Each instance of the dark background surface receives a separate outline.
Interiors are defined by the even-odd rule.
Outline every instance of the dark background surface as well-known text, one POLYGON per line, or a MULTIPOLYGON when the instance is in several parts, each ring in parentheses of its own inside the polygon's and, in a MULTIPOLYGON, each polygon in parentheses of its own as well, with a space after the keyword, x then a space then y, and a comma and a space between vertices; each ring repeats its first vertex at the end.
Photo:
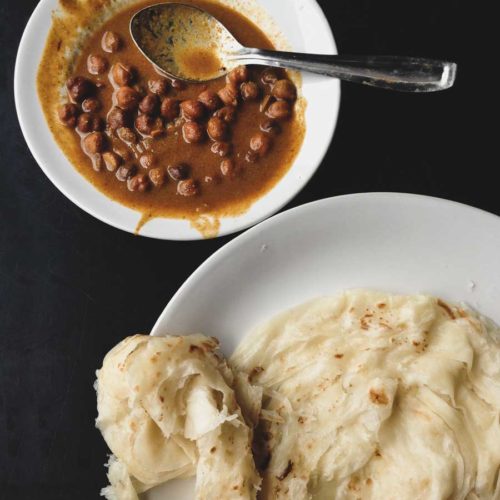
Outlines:
MULTIPOLYGON (((37 2, 33 0, 9 2, 1 1, 0 15, 6 23, 0 35, 0 149, 0 499, 93 499, 105 482, 106 445, 94 427, 95 409, 94 377, 105 353, 126 335, 148 331, 174 292, 197 266, 232 237, 208 241, 182 243, 158 241, 133 236, 107 226, 78 209, 52 185, 37 166, 25 144, 15 117, 12 84, 16 51, 24 27, 37 2)), ((478 91, 470 82, 473 68, 467 61, 462 19, 458 0, 424 0, 417 2, 362 0, 320 0, 335 33, 340 53, 406 54, 451 59, 460 64, 456 86, 448 92, 429 95, 404 95, 351 85, 343 85, 340 115, 333 143, 316 176, 290 206, 340 194, 368 191, 395 191, 421 193, 460 201, 500 214, 500 205, 495 162, 483 160, 484 143, 471 138, 481 125, 467 118, 478 91)))

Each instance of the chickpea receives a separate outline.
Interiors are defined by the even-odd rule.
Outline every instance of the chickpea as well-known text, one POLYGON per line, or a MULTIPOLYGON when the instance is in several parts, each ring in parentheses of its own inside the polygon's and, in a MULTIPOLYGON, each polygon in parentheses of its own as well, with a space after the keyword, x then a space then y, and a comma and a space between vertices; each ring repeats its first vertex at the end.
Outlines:
POLYGON ((270 119, 267 119, 260 123, 260 130, 264 132, 276 135, 280 132, 280 127, 278 123, 274 120, 270 119))
POLYGON ((110 31, 106 31, 103 35, 101 42, 101 46, 104 51, 109 53, 113 53, 119 50, 122 44, 119 35, 114 32, 110 31))
POLYGON ((256 83, 252 82, 244 82, 243 84, 242 82, 240 89, 243 100, 256 100, 259 96, 260 92, 259 88, 256 83))
POLYGON ((121 163, 121 157, 117 154, 113 152, 103 152, 102 157, 105 165, 108 171, 113 172, 117 170, 121 163))
POLYGON ((250 149, 255 152, 260 156, 264 156, 269 150, 272 144, 272 141, 269 135, 259 131, 251 137, 250 142, 250 149))
POLYGON ((152 79, 148 81, 148 87, 150 92, 157 95, 162 96, 166 94, 167 94, 169 87, 168 80, 165 78, 160 78, 156 79, 152 79))
POLYGON ((227 135, 228 131, 228 127, 226 122, 224 122, 221 118, 213 117, 209 119, 207 126, 207 131, 210 138, 215 141, 221 141, 225 139, 227 135))
POLYGON ((161 106, 160 113, 163 118, 164 118, 168 121, 172 121, 179 116, 180 110, 179 102, 175 99, 169 98, 168 97, 162 100, 161 106))
POLYGON ((277 73, 274 69, 268 68, 266 68, 261 74, 261 82, 266 85, 272 85, 278 81, 278 77, 277 73))
POLYGON ((183 137, 186 143, 198 143, 202 141, 205 137, 205 133, 204 129, 202 125, 196 122, 192 121, 188 121, 183 124, 182 129, 183 137))
POLYGON ((139 93, 140 97, 141 100, 143 96, 147 94, 147 92, 145 86, 141 84, 137 83, 136 83, 131 87, 134 89, 139 93))
POLYGON ((116 174, 115 175, 118 180, 122 182, 124 182, 135 174, 137 170, 135 166, 121 166, 116 170, 116 174))
POLYGON ((124 147, 118 144, 114 144, 113 148, 113 152, 114 152, 124 161, 128 161, 132 159, 133 155, 131 151, 128 147, 124 147))
POLYGON ((217 94, 222 101, 225 105, 238 106, 238 89, 231 84, 227 84, 226 86, 219 90, 217 94))
POLYGON ((231 144, 230 144, 226 142, 221 142, 217 141, 212 144, 211 148, 211 152, 222 157, 224 157, 228 155, 231 151, 231 144))
POLYGON ((181 80, 177 79, 172 79, 171 82, 172 89, 173 88, 177 90, 185 90, 187 86, 185 82, 181 80))
POLYGON ((137 141, 137 137, 134 131, 131 129, 127 127, 121 127, 117 129, 117 134, 120 139, 124 142, 128 144, 135 144, 137 141))
POLYGON ((270 105, 265 114, 270 118, 278 120, 287 120, 291 115, 291 109, 290 104, 286 101, 276 101, 270 105))
POLYGON ((197 183, 191 179, 187 179, 187 180, 180 181, 177 186, 177 193, 183 196, 188 196, 188 197, 197 195, 199 191, 197 183))
POLYGON ((90 74, 94 75, 98 75, 102 74, 106 71, 108 67, 108 63, 106 59, 99 55, 94 54, 90 54, 87 59, 87 69, 90 74))
POLYGON ((100 110, 101 106, 101 104, 99 100, 93 97, 85 99, 82 103, 82 110, 85 112, 94 113, 100 110))
POLYGON ((174 181, 178 181, 186 179, 189 177, 189 167, 185 164, 180 163, 182 164, 179 164, 168 166, 167 170, 169 175, 174 181))
POLYGON ((249 71, 247 66, 242 65, 235 68, 227 74, 227 81, 235 86, 249 80, 249 71))
POLYGON ((205 108, 203 104, 195 100, 191 99, 183 101, 180 105, 180 108, 184 117, 188 120, 196 121, 202 118, 205 112, 205 108))
POLYGON ((130 123, 130 117, 128 113, 122 109, 118 107, 113 107, 108 114, 106 119, 109 127, 113 130, 115 130, 123 127, 127 127, 130 123))
POLYGON ((225 122, 227 123, 231 123, 235 121, 236 117, 236 108, 232 106, 226 106, 222 108, 215 112, 213 116, 217 117, 221 119, 225 122))
POLYGON ((149 152, 142 154, 139 159, 139 163, 143 168, 147 169, 151 168, 154 164, 155 163, 155 159, 153 154, 149 152))
POLYGON ((157 187, 161 187, 165 182, 165 174, 162 168, 156 168, 152 169, 148 172, 149 178, 153 185, 157 187))
POLYGON ((89 80, 85 78, 80 76, 76 76, 71 78, 67 80, 66 85, 70 99, 76 103, 80 103, 86 98, 92 96, 95 91, 95 87, 93 83, 89 80))
POLYGON ((220 168, 222 175, 226 176, 227 177, 233 177, 235 173, 236 167, 235 163, 233 159, 227 159, 227 158, 221 161, 220 168))
POLYGON ((201 92, 198 97, 198 101, 202 103, 209 111, 214 111, 221 107, 222 103, 220 99, 216 93, 210 90, 206 90, 201 92))
POLYGON ((61 123, 69 127, 75 127, 79 111, 78 107, 72 103, 67 103, 63 105, 58 109, 58 116, 61 123))
POLYGON ((118 89, 116 93, 116 98, 117 106, 127 111, 131 111, 135 110, 138 106, 140 98, 139 92, 135 89, 127 86, 123 86, 118 89))
POLYGON ((153 130, 161 130, 161 119, 156 119, 149 115, 144 114, 137 117, 135 121, 135 126, 137 130, 141 133, 145 135, 151 135, 153 130))
POLYGON ((139 110, 143 113, 149 115, 157 115, 159 108, 159 100, 156 94, 149 94, 144 97, 141 101, 139 105, 139 110))
POLYGON ((134 79, 134 71, 131 66, 125 64, 118 62, 113 65, 111 73, 113 80, 115 84, 121 87, 130 85, 134 79))
POLYGON ((252 164, 257 162, 259 158, 259 154, 254 151, 250 150, 246 153, 245 158, 245 159, 248 163, 252 163, 252 164))
POLYGON ((100 132, 92 132, 83 138, 83 145, 84 151, 88 154, 93 154, 100 153, 104 150, 105 146, 105 139, 104 135, 100 132))
POLYGON ((102 130, 102 123, 99 117, 93 115, 89 113, 83 113, 78 117, 77 124, 77 129, 82 133, 89 133, 89 132, 102 130))
POLYGON ((98 153, 91 155, 92 166, 94 170, 98 172, 102 171, 104 164, 103 157, 102 159, 102 154, 98 153))
POLYGON ((128 178, 127 182, 127 186, 129 190, 133 192, 136 191, 140 192, 144 192, 149 189, 150 184, 149 177, 145 174, 138 174, 128 178))
POLYGON ((297 90, 295 86, 291 81, 286 79, 281 79, 283 80, 279 80, 273 85, 271 93, 275 98, 283 100, 291 101, 295 101, 297 97, 297 90))
POLYGON ((92 130, 95 131, 102 131, 104 128, 103 120, 99 117, 97 116, 93 116, 92 121, 92 130))

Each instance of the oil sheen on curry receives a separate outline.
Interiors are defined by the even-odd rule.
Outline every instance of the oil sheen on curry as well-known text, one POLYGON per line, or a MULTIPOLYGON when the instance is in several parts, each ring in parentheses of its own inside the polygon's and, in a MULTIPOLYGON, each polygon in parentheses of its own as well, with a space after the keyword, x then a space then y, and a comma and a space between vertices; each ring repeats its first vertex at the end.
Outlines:
MULTIPOLYGON (((285 71, 259 66, 239 66, 225 77, 201 84, 169 79, 159 74, 134 45, 129 33, 129 22, 134 13, 152 2, 141 2, 126 6, 94 30, 83 43, 74 61, 68 60, 60 86, 63 91, 54 96, 52 71, 61 71, 61 65, 54 63, 53 53, 61 48, 64 32, 55 20, 38 74, 38 90, 48 123, 59 144, 79 172, 109 197, 144 214, 143 218, 172 217, 195 220, 206 215, 216 217, 238 215, 275 185, 289 168, 300 149, 304 134, 303 115, 296 88, 285 71)), ((222 21, 242 44, 262 48, 273 48, 271 41, 249 20, 227 6, 202 0, 183 0, 208 11, 222 21)), ((213 70, 210 54, 186 53, 185 65, 199 74, 213 70)))

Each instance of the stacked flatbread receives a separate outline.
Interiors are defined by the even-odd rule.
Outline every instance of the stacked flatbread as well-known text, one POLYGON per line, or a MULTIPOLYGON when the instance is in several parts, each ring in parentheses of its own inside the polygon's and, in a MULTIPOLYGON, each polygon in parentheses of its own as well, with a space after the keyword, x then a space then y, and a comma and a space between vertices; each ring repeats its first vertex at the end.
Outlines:
POLYGON ((253 380, 265 389, 265 404, 262 413, 272 459, 263 477, 262 499, 376 499, 380 500, 451 499, 500 499, 500 334, 499 329, 462 309, 428 296, 398 296, 355 290, 335 297, 315 300, 279 315, 244 339, 231 361, 234 368, 254 375, 253 380))
POLYGON ((138 336, 127 339, 109 353, 98 376, 98 425, 115 456, 110 460, 109 475, 111 485, 104 492, 109 500, 136 500, 137 493, 170 479, 197 474, 196 499, 379 500, 500 499, 500 329, 471 312, 426 295, 400 296, 360 290, 318 299, 282 313, 244 338, 228 365, 216 352, 217 342, 201 335, 162 338, 138 336), (260 466, 261 482, 252 454, 252 439, 255 459, 260 466))
POLYGON ((218 341, 201 335, 162 338, 137 335, 126 339, 109 352, 97 374, 98 414, 97 425, 114 455, 110 460, 108 475, 111 485, 102 492, 110 500, 136 500, 138 493, 176 477, 197 476, 196 498, 201 500, 218 499, 254 499, 261 480, 256 471, 251 450, 252 437, 251 420, 258 415, 261 391, 250 387, 245 380, 236 380, 223 358, 217 353, 218 341), (239 386, 250 427, 245 421, 232 386, 239 386))

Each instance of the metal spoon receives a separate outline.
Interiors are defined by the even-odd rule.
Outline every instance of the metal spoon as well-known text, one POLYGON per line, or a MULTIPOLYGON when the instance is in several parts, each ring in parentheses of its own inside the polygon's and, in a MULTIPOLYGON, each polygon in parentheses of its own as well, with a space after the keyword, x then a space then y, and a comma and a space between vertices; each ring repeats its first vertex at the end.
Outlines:
POLYGON ((430 92, 448 89, 453 85, 456 73, 456 63, 411 57, 389 56, 355 56, 321 55, 274 51, 243 47, 221 22, 202 9, 179 3, 163 3, 144 8, 133 16, 130 23, 130 31, 133 39, 139 49, 159 71, 178 79, 195 82, 207 81, 223 76, 236 66, 243 64, 257 64, 313 72, 349 81, 386 89, 410 92, 430 92))

